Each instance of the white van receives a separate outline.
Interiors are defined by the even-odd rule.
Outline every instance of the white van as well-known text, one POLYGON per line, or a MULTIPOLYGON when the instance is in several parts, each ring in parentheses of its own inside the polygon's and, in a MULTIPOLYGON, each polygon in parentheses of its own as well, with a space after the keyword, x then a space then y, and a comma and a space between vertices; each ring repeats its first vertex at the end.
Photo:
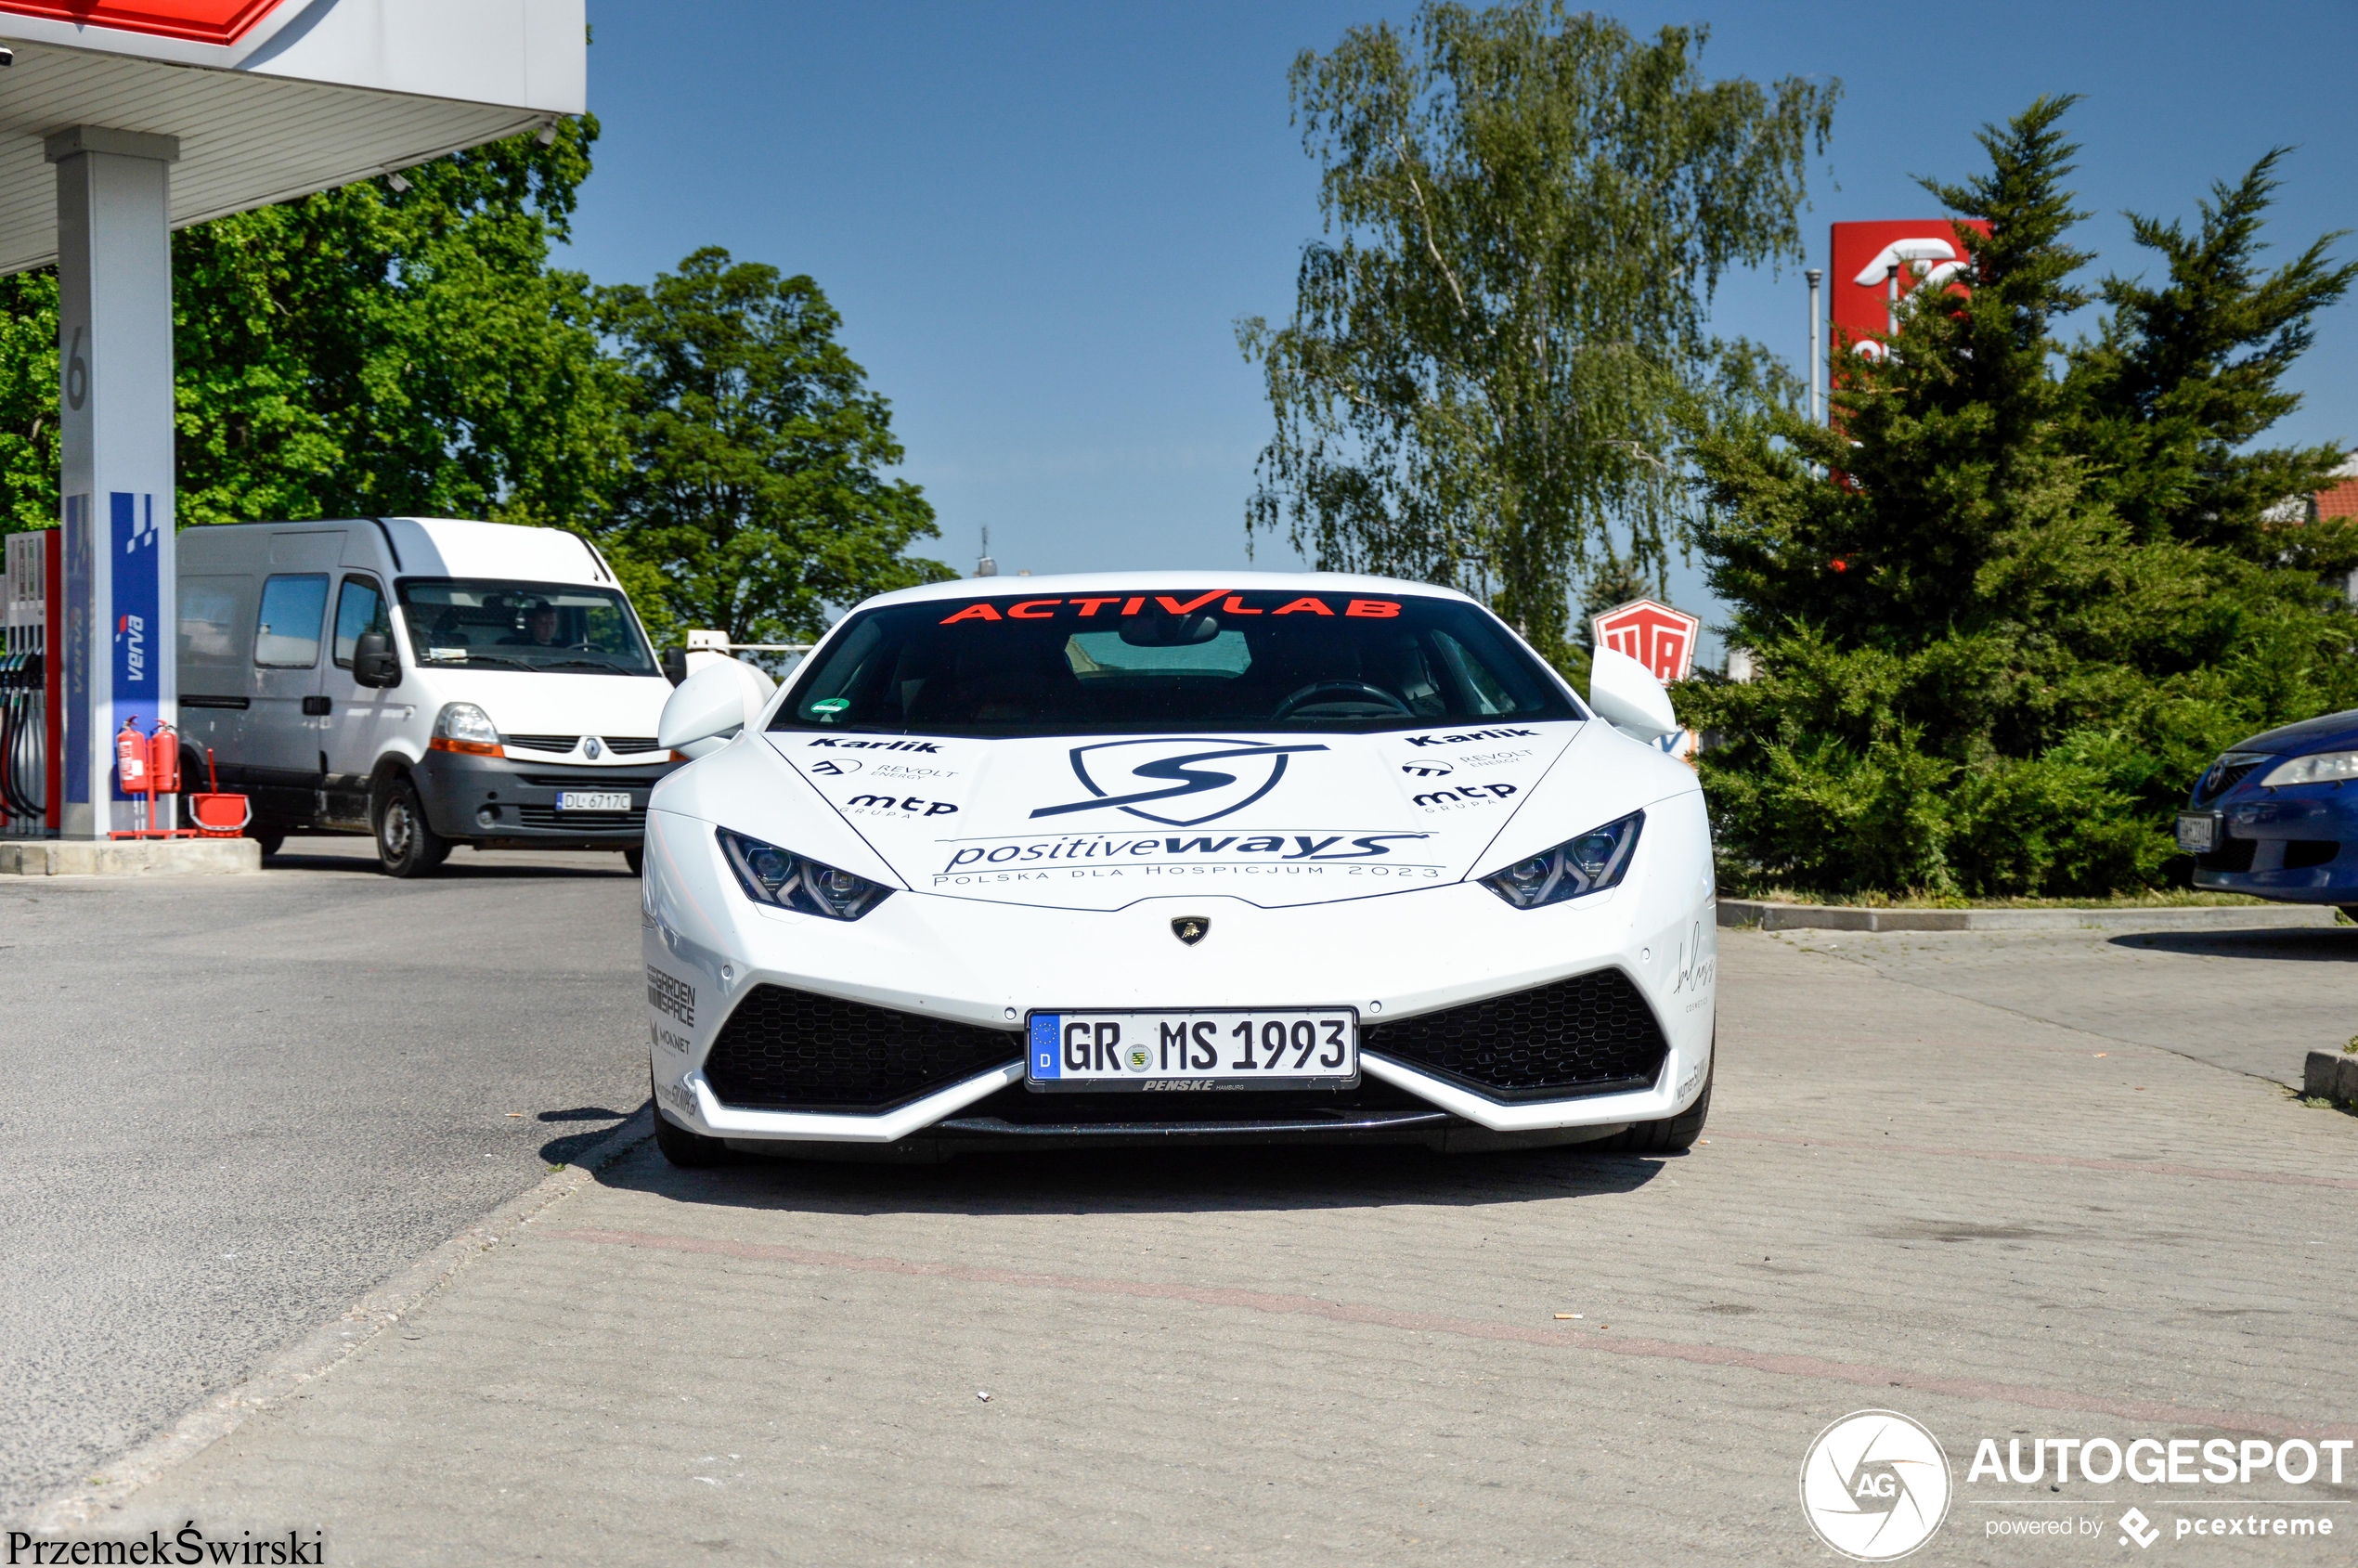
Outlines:
POLYGON ((371 833, 385 871, 405 877, 432 873, 455 846, 619 849, 638 871, 650 789, 678 763, 656 745, 659 714, 672 690, 626 596, 594 546, 564 530, 454 520, 388 517, 317 523, 271 523, 193 527, 177 536, 178 707, 186 787, 201 788, 209 747, 223 788, 252 797, 252 835, 270 853, 290 832, 371 833))

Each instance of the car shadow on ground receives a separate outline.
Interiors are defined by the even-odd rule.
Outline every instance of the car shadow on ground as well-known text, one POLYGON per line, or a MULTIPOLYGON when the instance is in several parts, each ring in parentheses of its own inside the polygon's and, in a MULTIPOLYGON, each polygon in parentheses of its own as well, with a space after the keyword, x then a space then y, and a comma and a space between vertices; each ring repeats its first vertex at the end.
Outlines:
POLYGON ((631 1112, 617 1111, 600 1106, 538 1112, 537 1120, 543 1124, 574 1122, 597 1123, 584 1131, 556 1137, 540 1147, 540 1157, 551 1165, 567 1165, 605 1141, 631 1112))
POLYGON ((2358 927, 2334 927, 2137 933, 2112 937, 2110 944, 2125 948, 2196 956, 2325 962, 2358 962, 2358 927))
POLYGON ((1193 1148, 1174 1147, 963 1155, 938 1165, 877 1164, 737 1156, 729 1164, 700 1170, 675 1170, 648 1141, 595 1173, 602 1185, 685 1202, 744 1209, 872 1216, 890 1214, 1004 1215, 1163 1213, 1351 1209, 1400 1205, 1486 1206, 1634 1191, 1651 1182, 1671 1157, 1584 1152, 1578 1146, 1480 1154, 1437 1154, 1419 1146, 1251 1147, 1193 1148))

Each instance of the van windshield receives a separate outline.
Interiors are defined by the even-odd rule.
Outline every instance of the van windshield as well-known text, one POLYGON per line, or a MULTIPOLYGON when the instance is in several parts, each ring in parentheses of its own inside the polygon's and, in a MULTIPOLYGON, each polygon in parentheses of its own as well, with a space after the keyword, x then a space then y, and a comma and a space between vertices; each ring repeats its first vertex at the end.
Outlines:
POLYGON ((623 597, 615 590, 579 585, 486 579, 404 578, 396 585, 412 654, 419 666, 648 675, 658 673, 653 656, 623 597))
POLYGON ((1418 595, 1210 590, 1180 594, 1116 593, 1067 598, 932 600, 864 611, 831 640, 770 727, 988 736, 1039 735, 1206 727, 1257 731, 1371 731, 1505 719, 1580 719, 1581 712, 1535 655, 1494 619, 1466 602, 1418 595))

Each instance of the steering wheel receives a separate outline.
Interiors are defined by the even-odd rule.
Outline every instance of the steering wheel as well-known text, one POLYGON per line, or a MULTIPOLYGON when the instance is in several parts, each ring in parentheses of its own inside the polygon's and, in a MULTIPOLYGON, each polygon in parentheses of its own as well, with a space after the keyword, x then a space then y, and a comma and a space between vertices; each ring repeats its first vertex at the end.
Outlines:
POLYGON ((1413 710, 1397 696, 1371 683, 1352 680, 1328 680, 1311 683, 1291 693, 1277 705, 1273 717, 1280 719, 1289 717, 1315 699, 1328 695, 1360 697, 1380 703, 1389 712, 1413 717, 1413 710))

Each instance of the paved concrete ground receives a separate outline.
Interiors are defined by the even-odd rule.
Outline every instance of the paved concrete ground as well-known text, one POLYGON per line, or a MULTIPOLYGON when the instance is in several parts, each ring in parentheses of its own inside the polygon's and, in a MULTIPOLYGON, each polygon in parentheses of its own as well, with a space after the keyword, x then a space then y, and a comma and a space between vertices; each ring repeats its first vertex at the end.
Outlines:
POLYGON ((2116 934, 2092 930, 2003 933, 1920 933, 1779 932, 1772 938, 1793 949, 1833 953, 1911 985, 1987 1004, 2107 1038, 2165 1048, 2216 1066, 2299 1087, 2308 1051, 2339 1051, 2358 1034, 2358 926, 2116 934))
POLYGON ((280 1346, 518 1191, 646 1098, 636 988, 637 888, 616 855, 456 854, 445 876, 405 884, 378 875, 364 839, 296 840, 259 875, 0 879, 0 1514, 90 1472, 209 1393, 240 1380, 280 1346))
POLYGON ((2132 1504, 2160 1525, 2171 1562, 2346 1562, 2358 1523, 2358 1458, 2337 1484, 2002 1484, 1966 1473, 1980 1439, 2358 1440, 2358 1393, 2350 1373, 2358 1121, 2171 1050, 2046 1022, 1754 932, 1724 932, 1718 1094, 1707 1143, 1684 1158, 1240 1153, 972 1160, 919 1170, 767 1163, 674 1173, 643 1147, 538 1214, 337 1368, 97 1519, 97 1532, 318 1533, 330 1562, 1826 1562, 1797 1506, 1796 1471, 1813 1434, 1850 1410, 1887 1406, 1926 1423, 1948 1447, 1960 1492, 1945 1530, 1914 1562, 2039 1564, 2138 1556, 2115 1523, 2132 1504), (2329 1518, 2331 1538, 2174 1539, 2179 1520, 2329 1518), (2092 1533, 2026 1540, 1995 1529, 2064 1519, 2092 1533))

